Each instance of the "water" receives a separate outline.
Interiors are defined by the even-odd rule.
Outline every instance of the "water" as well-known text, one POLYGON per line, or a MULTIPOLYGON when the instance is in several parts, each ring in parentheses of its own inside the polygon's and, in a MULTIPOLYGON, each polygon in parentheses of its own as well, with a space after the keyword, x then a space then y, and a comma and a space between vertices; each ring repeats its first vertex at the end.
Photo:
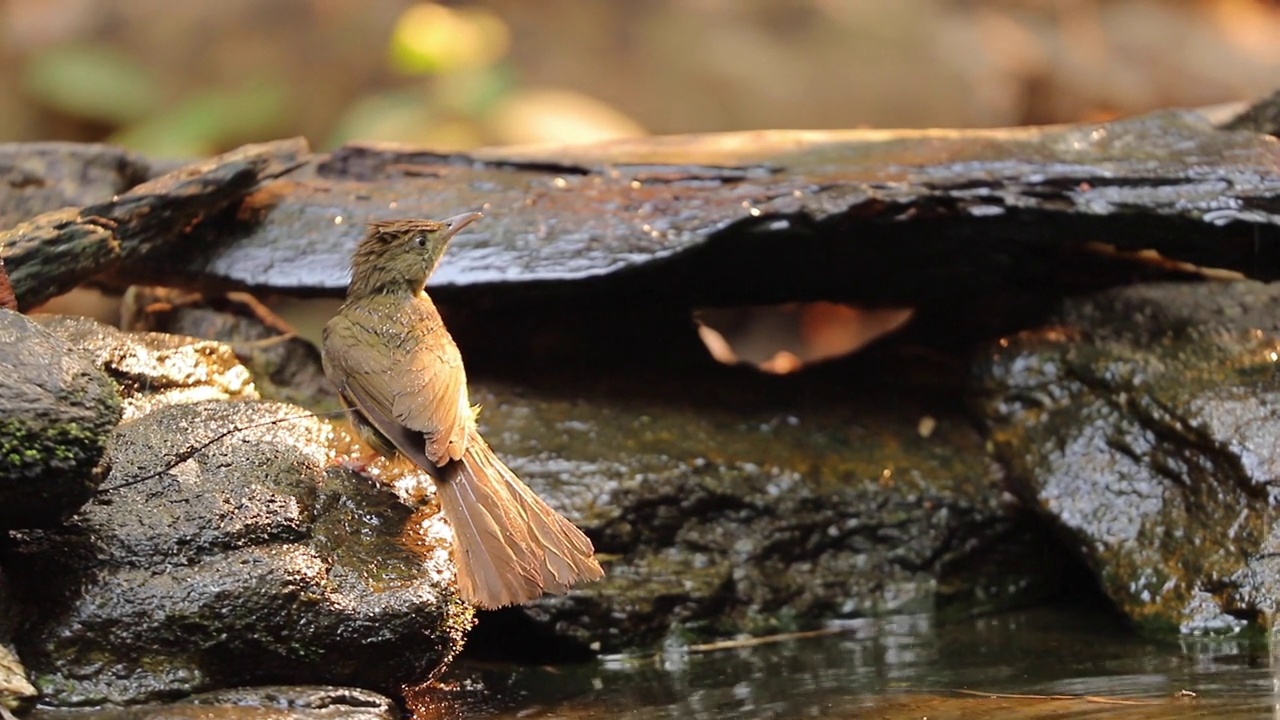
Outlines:
POLYGON ((1236 638, 1153 641, 1136 637, 1109 617, 1062 609, 1032 611, 937 627, 929 616, 903 616, 850 623, 837 633, 731 649, 606 658, 591 664, 557 668, 460 665, 410 704, 418 720, 465 718, 624 718, 638 720, 672 720, 832 718, 1188 718, 1193 717, 1280 718, 1265 641, 1236 638))

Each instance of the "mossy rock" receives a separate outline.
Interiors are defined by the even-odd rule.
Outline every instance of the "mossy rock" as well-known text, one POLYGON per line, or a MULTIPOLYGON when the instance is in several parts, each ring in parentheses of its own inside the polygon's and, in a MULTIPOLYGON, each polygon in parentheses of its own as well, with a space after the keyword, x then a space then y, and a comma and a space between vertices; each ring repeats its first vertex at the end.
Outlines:
POLYGON ((72 345, 16 312, 0 310, 0 528, 31 527, 53 524, 68 516, 90 498, 99 480, 95 468, 102 455, 108 434, 121 417, 121 401, 113 381, 72 345))

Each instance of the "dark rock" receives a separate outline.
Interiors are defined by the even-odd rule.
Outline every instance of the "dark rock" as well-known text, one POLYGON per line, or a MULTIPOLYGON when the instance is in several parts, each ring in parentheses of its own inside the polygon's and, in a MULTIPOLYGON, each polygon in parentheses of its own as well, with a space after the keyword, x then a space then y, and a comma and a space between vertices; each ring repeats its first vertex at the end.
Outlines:
POLYGON ((0 643, 9 643, 17 626, 18 617, 7 579, 2 567, 0 570, 0 643))
POLYGON ((14 639, 49 705, 86 705, 151 701, 214 688, 263 683, 336 683, 387 690, 424 676, 457 652, 471 613, 455 596, 447 533, 442 519, 431 510, 413 512, 388 491, 331 464, 330 426, 296 407, 270 403, 218 401, 161 407, 116 428, 108 451, 113 469, 94 501, 60 528, 14 534, 3 559, 28 620, 14 639))
POLYGON ((3 259, 0 257, 0 309, 11 310, 15 311, 18 310, 18 303, 3 263, 3 259))
POLYGON ((967 558, 1009 538, 1014 525, 1002 506, 998 474, 986 459, 980 436, 943 405, 826 389, 820 400, 803 401, 819 387, 725 371, 719 383, 704 377, 665 382, 649 377, 578 383, 550 392, 486 383, 472 389, 483 429, 495 449, 531 486, 587 531, 604 559, 606 578, 515 612, 607 651, 745 633, 770 633, 811 626, 827 619, 934 610, 939 580, 967 558), (921 416, 936 413, 939 429, 927 439, 917 432, 921 416), (837 403, 823 402, 833 391, 844 399, 837 403))
POLYGON ((1280 355, 1280 287, 1243 282, 1136 286, 1064 302, 1055 319, 1041 329, 1006 338, 991 350, 980 371, 990 391, 983 408, 994 447, 1009 473, 1014 491, 1028 504, 1052 520, 1093 569, 1105 591, 1122 611, 1146 628, 1188 631, 1230 631, 1276 610, 1275 590, 1280 584, 1274 511, 1280 467, 1280 392, 1275 381, 1280 355))
POLYGON ((237 688, 197 694, 176 702, 157 705, 105 708, 88 711, 82 709, 70 710, 43 709, 32 716, 32 720, 396 720, 401 716, 391 699, 366 690, 342 687, 306 686, 269 686, 265 687, 237 688))
MULTIPOLYGON (((872 387, 849 387, 856 374, 838 370, 816 376, 769 378, 710 364, 685 323, 686 344, 650 338, 656 356, 685 369, 637 376, 633 370, 599 364, 574 365, 536 355, 530 348, 550 341, 516 337, 516 326, 561 331, 574 326, 533 310, 522 319, 471 318, 464 326, 480 328, 523 360, 528 372, 518 381, 476 372, 472 388, 487 438, 536 490, 590 533, 604 557, 609 578, 580 587, 568 598, 548 598, 535 607, 483 615, 473 649, 528 658, 565 659, 553 635, 569 636, 611 650, 650 646, 656 642, 808 627, 831 618, 938 609, 956 615, 998 609, 1056 591, 1055 561, 1045 561, 1045 541, 1005 512, 998 477, 984 457, 982 442, 952 400, 905 388, 894 394, 872 387), (925 439, 918 430, 922 416, 932 414, 943 429, 925 439), (703 364, 673 359, 679 353, 697 356, 703 364)), ((228 304, 216 298, 137 316, 143 326, 196 320, 187 329, 222 333, 242 319, 219 320, 228 304)), ((577 343, 603 343, 601 334, 582 331, 577 343)), ((591 352, 573 345, 578 364, 591 352)), ((647 325, 625 322, 632 332, 647 325)))
POLYGON ((95 471, 111 430, 121 418, 121 402, 114 383, 80 350, 19 313, 0 309, 0 528, 41 526, 56 523, 75 511, 91 496, 101 477, 95 471))

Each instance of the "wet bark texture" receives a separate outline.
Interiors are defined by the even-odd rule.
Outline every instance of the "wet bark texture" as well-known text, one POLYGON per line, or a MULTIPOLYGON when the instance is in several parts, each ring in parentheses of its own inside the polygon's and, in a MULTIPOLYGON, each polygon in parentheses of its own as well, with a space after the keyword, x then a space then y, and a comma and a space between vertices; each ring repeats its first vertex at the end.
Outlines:
POLYGON ((144 166, 103 148, 114 165, 77 146, 39 147, 38 163, 13 180, 25 194, 23 207, 45 207, 71 197, 85 204, 34 216, 0 235, 0 250, 22 307, 34 307, 53 293, 114 268, 118 280, 231 285, 254 289, 337 295, 345 288, 348 256, 366 220, 444 215, 463 208, 486 208, 490 218, 458 239, 432 284, 444 288, 641 275, 661 296, 705 304, 817 297, 886 302, 927 299, 981 288, 1022 287, 1103 273, 1098 282, 1177 266, 1125 252, 1154 250, 1172 259, 1272 278, 1280 271, 1273 245, 1278 221, 1275 138, 1259 132, 1222 130, 1194 111, 1171 111, 1107 124, 989 131, 782 131, 679 137, 547 150, 498 149, 451 156, 413 149, 354 145, 329 154, 308 154, 298 140, 251 146, 122 190, 144 166), (116 169, 95 185, 79 179, 104 165, 116 169))
MULTIPOLYGON (((199 249, 184 242, 184 237, 206 219, 235 206, 262 180, 283 174, 299 164, 306 145, 298 139, 259 146, 250 146, 134 185, 141 167, 116 151, 105 149, 106 159, 75 145, 40 144, 34 154, 36 161, 10 164, 10 188, 34 185, 45 192, 17 193, 18 201, 8 201, 4 209, 14 220, 29 207, 50 206, 62 199, 89 200, 87 204, 56 209, 25 219, 0 235, 0 252, 20 308, 27 310, 121 264, 136 260, 161 245, 190 254, 199 249)), ((21 146, 8 146, 11 153, 20 152, 21 146)))

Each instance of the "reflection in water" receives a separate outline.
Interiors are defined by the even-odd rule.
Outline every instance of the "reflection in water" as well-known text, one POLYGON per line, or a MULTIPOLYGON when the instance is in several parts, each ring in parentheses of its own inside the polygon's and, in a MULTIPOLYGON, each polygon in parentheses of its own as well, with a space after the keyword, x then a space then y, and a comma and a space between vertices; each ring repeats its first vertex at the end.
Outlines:
POLYGON ((422 689, 411 704, 418 720, 454 718, 633 718, 637 720, 755 718, 939 717, 1091 718, 1272 717, 1275 704, 1265 641, 1234 638, 1158 642, 1136 638, 1111 618, 1043 610, 937 627, 929 616, 905 616, 849 622, 837 634, 712 652, 668 651, 649 656, 608 657, 592 664, 554 668, 458 666, 436 688, 422 689), (1041 699, 1012 695, 1075 696, 1081 699, 1041 699))
POLYGON ((1273 627, 1269 634, 1269 664, 1271 671, 1273 711, 1274 720, 1280 720, 1280 628, 1273 627))

